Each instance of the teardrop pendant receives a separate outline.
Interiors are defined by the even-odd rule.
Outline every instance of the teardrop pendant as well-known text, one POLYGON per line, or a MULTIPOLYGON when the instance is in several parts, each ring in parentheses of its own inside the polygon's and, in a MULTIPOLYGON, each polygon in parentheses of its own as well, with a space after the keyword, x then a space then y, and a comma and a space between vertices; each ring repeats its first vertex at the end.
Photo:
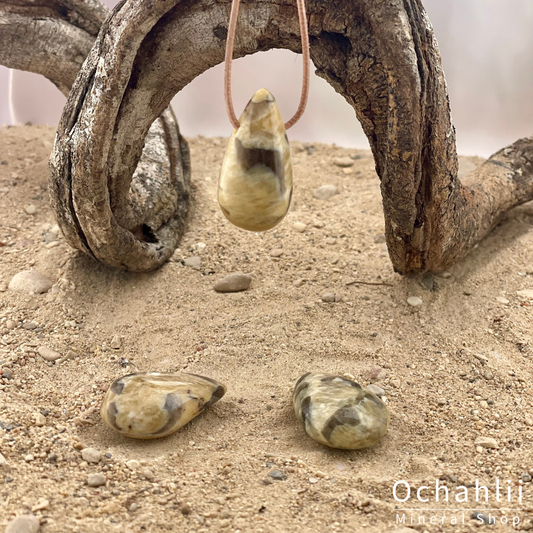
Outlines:
POLYGON ((289 144, 283 121, 274 97, 267 89, 260 89, 254 95, 245 108, 239 120, 241 126, 234 131, 229 141, 223 162, 219 181, 218 194, 219 205, 226 218, 237 227, 254 232, 265 231, 274 227, 285 217, 291 203, 293 179, 289 144))

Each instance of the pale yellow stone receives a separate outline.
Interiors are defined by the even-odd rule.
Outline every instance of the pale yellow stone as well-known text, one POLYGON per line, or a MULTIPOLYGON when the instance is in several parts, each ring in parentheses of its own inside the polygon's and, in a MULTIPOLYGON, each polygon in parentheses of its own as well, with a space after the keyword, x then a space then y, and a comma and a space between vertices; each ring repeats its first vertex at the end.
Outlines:
POLYGON ((387 408, 380 398, 354 381, 344 376, 329 374, 308 373, 304 375, 296 382, 293 395, 293 403, 296 416, 305 429, 308 435, 319 443, 335 448, 356 450, 374 445, 386 434, 390 421, 390 416, 387 408))
POLYGON ((106 393, 101 408, 101 417, 110 428, 130 437, 144 439, 163 437, 176 431, 220 399, 226 392, 225 386, 211 379, 193 374, 179 373, 138 373, 125 376, 114 381, 106 393))
POLYGON ((260 89, 254 95, 245 108, 239 120, 240 126, 231 136, 223 162, 219 181, 218 200, 222 211, 228 220, 238 227, 251 231, 265 231, 274 227, 285 217, 291 202, 293 181, 290 148, 283 121, 274 98, 267 89, 260 89))

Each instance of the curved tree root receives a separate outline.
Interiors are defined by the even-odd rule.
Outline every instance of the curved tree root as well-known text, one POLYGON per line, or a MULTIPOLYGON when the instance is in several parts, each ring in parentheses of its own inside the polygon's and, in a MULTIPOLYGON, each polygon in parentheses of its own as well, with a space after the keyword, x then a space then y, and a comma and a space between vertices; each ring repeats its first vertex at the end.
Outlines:
MULTIPOLYGON (((153 119, 145 135, 138 141, 140 148, 138 163, 130 169, 128 188, 121 189, 120 205, 128 208, 113 210, 109 202, 109 189, 113 189, 113 181, 107 179, 104 168, 99 176, 101 180, 95 185, 95 175, 82 172, 72 174, 71 169, 77 158, 72 158, 70 150, 77 151, 75 144, 79 139, 72 130, 78 112, 67 104, 57 137, 51 162, 50 192, 52 205, 64 236, 71 245, 110 265, 136 271, 151 270, 158 267, 171 256, 182 234, 188 209, 190 177, 190 160, 187 142, 180 135, 176 120, 169 106, 153 119)), ((98 0, 6 0, 0 7, 0 63, 10 67, 39 73, 51 80, 64 94, 68 94, 109 12, 98 0)))
MULTIPOLYGON (((533 199, 533 138, 522 139, 491 157, 487 162, 461 182, 457 176, 457 154, 445 79, 433 30, 420 0, 338 0, 331 2, 308 0, 308 9, 311 55, 318 74, 324 78, 351 104, 370 142, 381 184, 389 253, 395 269, 400 273, 440 271, 460 259, 493 228, 509 208, 533 199)), ((128 0, 118 6, 106 21, 72 91, 60 126, 52 161, 52 181, 56 184, 57 210, 65 215, 65 226, 76 229, 79 245, 106 263, 133 269, 148 269, 169 255, 159 247, 165 238, 165 226, 158 230, 159 221, 141 209, 146 198, 132 193, 138 189, 133 171, 138 166, 148 129, 178 91, 207 69, 223 61, 230 2, 218 0, 128 0)), ((300 53, 300 38, 295 0, 260 0, 242 3, 235 47, 235 57, 275 48, 286 48, 300 53)), ((172 211, 175 198, 154 195, 165 213, 172 211)))

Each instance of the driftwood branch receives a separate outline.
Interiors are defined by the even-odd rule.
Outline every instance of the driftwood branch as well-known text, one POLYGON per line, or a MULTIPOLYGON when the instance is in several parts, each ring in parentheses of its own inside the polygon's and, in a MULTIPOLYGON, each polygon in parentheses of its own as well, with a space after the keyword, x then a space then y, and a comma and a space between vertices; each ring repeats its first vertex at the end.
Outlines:
MULTIPOLYGON (((521 140, 496 154, 461 182, 456 175, 458 169, 454 131, 444 75, 433 30, 420 0, 308 0, 308 9, 311 55, 317 74, 326 79, 354 109, 370 142, 381 183, 389 254, 396 270, 404 273, 442 270, 460 259, 495 226, 507 209, 533 199, 533 138, 521 140)), ((64 223, 78 225, 87 242, 81 244, 102 261, 132 269, 132 260, 140 246, 151 265, 161 238, 152 219, 140 223, 142 202, 134 201, 132 175, 139 162, 150 126, 169 104, 173 96, 198 75, 223 60, 230 5, 229 0, 129 0, 119 5, 105 22, 73 88, 59 129, 52 165, 60 212, 70 201, 77 214, 77 221, 68 220, 64 223)), ((235 57, 275 48, 285 48, 300 53, 300 40, 295 0, 254 0, 241 4, 235 49, 235 57)), ((163 212, 171 211, 174 200, 166 196, 143 196, 138 198, 163 206, 163 212)))
MULTIPOLYGON (((187 142, 180 135, 177 122, 169 107, 153 118, 142 138, 136 140, 140 153, 135 165, 129 168, 128 186, 119 190, 123 198, 116 202, 118 190, 105 171, 106 161, 102 161, 102 171, 98 176, 71 172, 72 159, 70 149, 76 152, 77 138, 64 138, 65 130, 61 128, 51 162, 50 196, 58 221, 68 243, 105 263, 131 270, 150 270, 159 266, 173 253, 184 227, 189 201, 190 162, 187 142), (123 207, 114 211, 109 200, 112 189, 115 203, 123 207)), ((12 68, 26 70, 47 76, 67 96, 110 11, 96 0, 5 0, 0 4, 0 63, 12 68)), ((76 111, 67 104, 61 124, 72 123, 76 111)))

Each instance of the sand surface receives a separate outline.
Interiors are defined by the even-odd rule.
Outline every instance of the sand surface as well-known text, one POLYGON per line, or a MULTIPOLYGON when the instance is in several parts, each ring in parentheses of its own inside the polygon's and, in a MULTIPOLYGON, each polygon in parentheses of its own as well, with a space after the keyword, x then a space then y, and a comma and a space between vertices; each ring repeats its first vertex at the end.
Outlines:
MULTIPOLYGON (((499 523, 489 531, 512 531, 500 521, 519 517, 522 528, 533 512, 532 412, 533 300, 526 291, 533 291, 533 205, 516 208, 467 258, 444 274, 425 280, 395 275, 382 240, 384 225, 378 181, 370 152, 294 142, 295 204, 284 222, 273 230, 256 236, 229 225, 215 203, 217 179, 225 148, 225 139, 190 139, 193 165, 193 202, 187 231, 173 260, 154 273, 136 274, 110 269, 71 249, 55 231, 47 190, 47 161, 55 133, 50 127, 24 126, 0 129, 0 372, 0 452, 9 464, 0 466, 0 529, 17 515, 32 512, 41 520, 40 532, 381 532, 394 532, 405 507, 424 510, 406 512, 406 524, 426 516, 426 524, 413 526, 418 531, 472 531, 480 528, 469 512, 450 509, 516 508, 521 511, 492 511, 499 523), (113 432, 99 418, 98 407, 111 380, 135 371, 187 371, 216 378, 229 388, 223 399, 176 434, 154 441, 132 441, 113 432), (299 376, 308 371, 349 373, 365 386, 376 369, 385 369, 377 385, 384 389, 391 416, 390 431, 375 448, 352 452, 331 450, 311 440, 296 423, 291 401, 292 386, 299 376), (46 294, 32 295, 6 289, 14 274, 34 268, 56 283, 46 294), (236 270, 252 274, 253 283, 247 292, 220 295, 212 289, 217 280, 236 270), (393 485, 403 479, 413 488, 410 500, 400 504, 393 498, 393 485), (336 185, 341 192, 326 202, 313 197, 313 190, 326 183, 336 185), (80 454, 83 447, 93 447, 103 455, 99 463, 86 463, 80 454), (489 502, 475 502, 475 480, 489 488, 489 502), (44 346, 62 354, 58 362, 46 362, 37 351, 44 346), (99 472, 107 478, 105 487, 87 487, 87 476, 99 472), (348 173, 332 163, 335 157, 356 157, 348 173), (449 502, 435 500, 435 480, 449 489, 449 502), (480 436, 496 439, 496 449, 484 449, 474 443, 480 436), (183 266, 183 258, 200 256, 201 270, 183 266), (343 297, 338 303, 322 303, 321 296, 329 291, 343 297), (455 501, 462 485, 470 491, 467 503, 455 501), (272 470, 280 470, 287 479, 264 481, 272 470), (503 501, 495 502, 495 480, 500 479, 503 501), (411 295, 423 299, 419 309, 406 304, 411 295), (416 489, 428 485, 420 494, 428 503, 416 501, 416 489), (511 502, 506 501, 507 487, 513 488, 511 502), (26 214, 28 205, 36 206, 36 214, 26 214), (136 459, 133 471, 125 463, 136 459)), ((482 160, 464 157, 461 168, 473 168, 482 160)))

